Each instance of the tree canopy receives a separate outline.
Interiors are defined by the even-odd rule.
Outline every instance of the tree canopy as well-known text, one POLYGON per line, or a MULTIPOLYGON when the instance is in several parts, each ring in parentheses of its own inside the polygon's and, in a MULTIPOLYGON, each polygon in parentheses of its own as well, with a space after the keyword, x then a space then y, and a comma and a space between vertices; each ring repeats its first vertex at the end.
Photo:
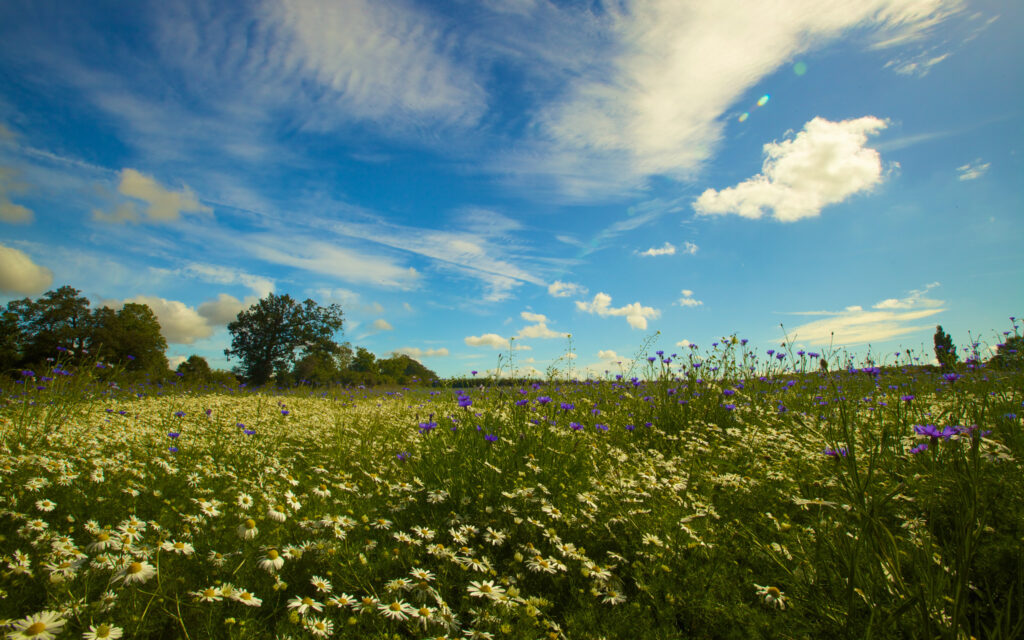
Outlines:
POLYGON ((344 314, 336 303, 324 308, 311 299, 299 303, 286 294, 278 295, 272 293, 238 314, 236 320, 227 325, 232 337, 231 348, 224 350, 225 356, 239 359, 238 373, 253 384, 266 384, 274 374, 287 375, 293 368, 297 358, 312 354, 333 355, 339 348, 332 336, 342 328, 344 314))
POLYGON ((934 347, 936 358, 942 368, 947 369, 951 368, 958 362, 958 354, 950 336, 944 331, 941 325, 938 325, 934 337, 934 347))

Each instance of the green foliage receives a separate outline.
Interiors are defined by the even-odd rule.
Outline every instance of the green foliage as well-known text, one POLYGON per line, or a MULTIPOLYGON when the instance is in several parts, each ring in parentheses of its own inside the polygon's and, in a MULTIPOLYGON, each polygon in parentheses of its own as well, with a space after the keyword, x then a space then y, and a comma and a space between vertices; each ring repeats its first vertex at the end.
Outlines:
POLYGON ((339 346, 333 341, 333 335, 343 327, 342 310, 336 303, 323 308, 310 298, 300 304, 288 295, 271 294, 240 313, 236 320, 227 325, 232 337, 232 346, 224 352, 229 359, 233 357, 240 359, 238 373, 255 385, 265 384, 276 374, 279 379, 289 375, 299 351, 303 354, 333 354, 339 346))
POLYGON ((958 361, 958 354, 955 345, 953 344, 951 336, 944 332, 943 328, 939 325, 934 336, 934 347, 936 359, 940 364, 943 369, 951 369, 958 361))
POLYGON ((211 381, 213 373, 206 359, 196 354, 189 356, 186 360, 180 363, 176 369, 176 372, 181 374, 185 381, 203 383, 211 381))
POLYGON ((1018 335, 1014 335, 1007 338, 1005 342, 997 344, 997 353, 991 360, 991 365, 1001 368, 1008 368, 1019 369, 1024 367, 1024 336, 1018 335))
POLYGON ((109 361, 123 363, 125 371, 164 374, 168 369, 168 362, 165 353, 167 344, 156 316, 146 304, 126 303, 119 310, 115 311, 107 307, 101 307, 93 311, 87 344, 93 353, 109 361))

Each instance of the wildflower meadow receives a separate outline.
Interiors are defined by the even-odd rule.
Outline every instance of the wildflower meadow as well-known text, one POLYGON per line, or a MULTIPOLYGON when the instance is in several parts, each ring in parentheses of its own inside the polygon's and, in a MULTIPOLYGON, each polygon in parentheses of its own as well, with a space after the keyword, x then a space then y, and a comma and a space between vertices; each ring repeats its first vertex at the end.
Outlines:
POLYGON ((5 638, 514 638, 1020 638, 1024 633, 1024 371, 974 360, 947 368, 919 365, 913 352, 890 353, 856 364, 838 355, 763 349, 729 337, 710 346, 643 352, 600 379, 577 380, 567 371, 544 380, 476 379, 471 384, 382 389, 294 386, 287 389, 120 382, 115 368, 69 366, 57 357, 46 370, 24 370, 3 386, 0 398, 0 627, 5 638))

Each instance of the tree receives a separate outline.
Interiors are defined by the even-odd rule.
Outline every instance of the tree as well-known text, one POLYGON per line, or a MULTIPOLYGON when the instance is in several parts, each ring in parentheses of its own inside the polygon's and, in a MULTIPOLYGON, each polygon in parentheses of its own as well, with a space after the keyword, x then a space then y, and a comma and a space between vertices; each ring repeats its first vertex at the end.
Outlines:
POLYGON ((266 384, 275 373, 287 373, 292 369, 298 352, 303 356, 310 353, 332 353, 338 348, 332 336, 341 329, 343 321, 341 308, 335 304, 323 308, 310 298, 300 304, 288 295, 271 294, 237 315, 237 319, 227 326, 232 338, 231 348, 224 351, 229 359, 236 356, 240 361, 238 372, 253 384, 266 384))
POLYGON ((179 364, 176 370, 186 381, 195 382, 207 382, 211 380, 213 376, 211 369, 206 359, 196 354, 194 354, 179 364))
POLYGON ((950 369, 957 363, 958 359, 956 348, 950 336, 944 332, 943 328, 939 325, 934 336, 934 347, 936 358, 942 369, 950 369))
POLYGON ((292 378, 297 381, 303 381, 317 385, 324 385, 329 384, 337 379, 339 371, 335 359, 328 354, 322 353, 308 353, 297 362, 292 372, 292 378))
POLYGON ((12 308, 13 302, 8 303, 7 309, 0 313, 0 374, 11 371, 16 368, 21 361, 26 338, 19 321, 19 314, 12 308))
POLYGON ((124 363, 125 371, 157 373, 165 373, 168 369, 168 362, 165 353, 167 343, 161 332, 159 321, 148 305, 136 303, 125 303, 118 311, 105 307, 101 307, 93 311, 88 341, 89 348, 94 354, 107 360, 124 363))
POLYGON ((88 299, 82 295, 80 291, 68 286, 64 286, 55 291, 48 291, 35 302, 27 298, 13 302, 8 308, 18 314, 22 332, 26 337, 21 359, 22 365, 37 364, 57 355, 57 347, 63 347, 78 353, 86 346, 91 326, 91 316, 88 299))
POLYGON ((408 384, 414 379, 424 383, 437 378, 436 373, 432 371, 408 355, 395 353, 390 358, 377 360, 381 374, 394 383, 403 385, 408 384))
POLYGON ((1016 335, 1010 337, 1003 343, 996 345, 997 353, 990 361, 993 366, 1005 368, 1020 368, 1024 363, 1024 336, 1016 335))

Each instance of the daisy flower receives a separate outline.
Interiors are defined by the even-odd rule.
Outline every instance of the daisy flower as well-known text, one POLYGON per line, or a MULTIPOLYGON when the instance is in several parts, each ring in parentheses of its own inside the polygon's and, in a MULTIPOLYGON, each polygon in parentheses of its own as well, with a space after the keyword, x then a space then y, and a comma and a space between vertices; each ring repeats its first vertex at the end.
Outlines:
POLYGON ((340 608, 343 607, 355 607, 359 601, 351 595, 343 593, 336 596, 331 597, 326 600, 327 605, 340 608))
POLYGON ((154 576, 157 572, 155 568, 144 560, 142 561, 135 561, 128 564, 121 570, 120 576, 124 581, 125 584, 137 583, 141 584, 146 582, 154 576))
POLYGON ((237 527, 237 533, 243 540, 251 540, 255 538, 258 533, 258 529, 255 520, 250 518, 237 527))
POLYGON ((267 512, 267 517, 277 522, 285 522, 287 516, 285 512, 285 508, 281 505, 277 505, 269 508, 267 512))
POLYGON ((119 627, 106 623, 102 623, 98 625, 90 625, 89 630, 83 633, 83 640, 100 640, 121 638, 123 634, 123 629, 119 627))
POLYGON ((66 622, 57 612, 49 611, 44 611, 13 622, 13 631, 7 634, 8 640, 21 640, 22 638, 36 640, 51 640, 62 631, 66 622))
POLYGON ((273 573, 281 569, 285 561, 284 559, 276 549, 269 549, 263 558, 259 560, 258 565, 260 568, 272 573, 273 573))
POLYGON ((758 595, 762 597, 765 604, 776 607, 782 610, 786 609, 788 598, 785 597, 783 592, 776 587, 772 586, 763 586, 754 584, 758 595))
POLYGON ((36 508, 40 511, 47 512, 51 512, 56 508, 57 504, 51 500, 47 499, 38 500, 35 504, 36 508))
POLYGON ((417 615, 414 607, 402 600, 396 600, 389 604, 378 603, 377 609, 385 616, 391 619, 402 621, 406 620, 417 615))
POLYGON ((246 606, 259 607, 263 601, 247 590, 241 590, 231 595, 232 599, 246 605, 246 606))
POLYGON ((209 587, 201 591, 189 592, 201 602, 217 602, 222 600, 223 596, 221 591, 214 587, 209 587))
POLYGON ((178 541, 166 541, 161 546, 162 550, 188 556, 194 554, 194 548, 190 543, 178 541))
POLYGON ((287 607, 290 609, 294 609, 300 614, 304 614, 311 609, 317 612, 323 611, 323 604, 307 596, 303 597, 296 596, 289 600, 287 607))
POLYGON ((332 585, 330 581, 322 577, 318 576, 314 576, 310 579, 310 583, 320 592, 323 593, 327 593, 331 591, 332 585))
POLYGON ((467 590, 470 596, 475 597, 486 597, 490 599, 495 600, 504 595, 505 591, 501 586, 496 585, 491 581, 471 581, 467 590))
POLYGON ((311 617, 304 622, 307 630, 315 637, 327 637, 331 635, 333 631, 333 622, 328 619, 315 617, 311 617))

